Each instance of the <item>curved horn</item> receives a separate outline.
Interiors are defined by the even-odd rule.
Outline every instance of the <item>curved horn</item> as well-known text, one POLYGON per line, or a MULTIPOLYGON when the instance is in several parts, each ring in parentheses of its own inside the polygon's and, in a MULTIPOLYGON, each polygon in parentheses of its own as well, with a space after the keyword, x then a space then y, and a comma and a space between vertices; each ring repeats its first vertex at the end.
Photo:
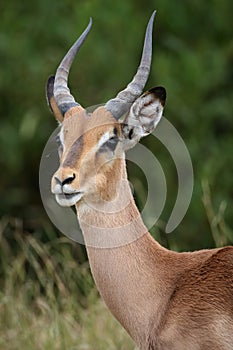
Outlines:
POLYGON ((54 96, 58 107, 63 115, 72 107, 79 105, 71 94, 67 84, 68 80, 69 71, 72 63, 77 53, 85 40, 91 28, 92 24, 92 20, 91 17, 89 23, 87 27, 81 35, 73 45, 67 53, 61 62, 56 72, 54 84, 54 96))
POLYGON ((108 101, 105 106, 108 111, 110 111, 115 118, 118 119, 127 112, 132 104, 141 94, 147 81, 149 75, 151 63, 152 53, 152 36, 153 24, 156 11, 154 11, 151 16, 147 26, 144 42, 143 52, 142 54, 141 61, 136 74, 131 82, 127 86, 125 89, 118 93, 116 97, 108 101))

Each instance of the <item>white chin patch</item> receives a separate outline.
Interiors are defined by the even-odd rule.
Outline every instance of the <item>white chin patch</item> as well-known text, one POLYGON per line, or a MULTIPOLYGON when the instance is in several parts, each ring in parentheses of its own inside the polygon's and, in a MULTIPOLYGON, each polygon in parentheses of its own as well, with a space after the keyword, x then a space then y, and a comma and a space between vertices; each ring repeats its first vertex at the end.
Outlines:
POLYGON ((83 193, 76 193, 72 194, 56 194, 55 197, 58 204, 65 207, 73 206, 74 205, 82 198, 83 194, 83 193))

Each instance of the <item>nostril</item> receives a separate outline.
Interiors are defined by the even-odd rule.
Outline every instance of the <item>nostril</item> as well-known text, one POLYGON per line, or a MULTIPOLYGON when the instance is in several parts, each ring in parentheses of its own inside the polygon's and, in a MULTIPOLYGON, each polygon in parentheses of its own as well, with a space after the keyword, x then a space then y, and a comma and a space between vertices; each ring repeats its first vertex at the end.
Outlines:
POLYGON ((68 184, 72 183, 72 182, 75 178, 76 177, 74 173, 73 174, 73 175, 68 177, 61 182, 61 185, 64 186, 66 184, 68 184))

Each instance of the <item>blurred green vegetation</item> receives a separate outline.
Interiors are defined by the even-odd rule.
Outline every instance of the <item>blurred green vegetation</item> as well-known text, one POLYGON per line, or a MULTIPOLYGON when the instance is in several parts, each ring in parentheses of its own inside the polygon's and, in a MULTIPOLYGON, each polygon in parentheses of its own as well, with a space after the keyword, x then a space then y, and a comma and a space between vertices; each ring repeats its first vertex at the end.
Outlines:
MULTIPOLYGON (((142 42, 146 24, 153 9, 157 9, 154 33, 154 50, 152 70, 147 87, 155 85, 165 85, 168 95, 165 116, 172 122, 183 138, 189 150, 194 165, 195 184, 192 202, 184 221, 168 240, 176 240, 181 249, 190 249, 213 245, 205 210, 201 200, 202 195, 201 180, 208 180, 213 196, 214 206, 218 207, 223 199, 227 204, 224 216, 229 223, 233 213, 232 205, 233 187, 232 135, 233 127, 233 88, 231 90, 233 54, 232 22, 231 15, 233 8, 232 2, 227 0, 204 3, 199 1, 139 1, 116 2, 91 0, 82 2, 60 1, 30 1, 18 2, 11 0, 2 2, 0 6, 2 17, 1 21, 0 46, 1 73, 0 77, 1 113, 0 145, 1 149, 0 164, 2 170, 0 186, 1 193, 0 214, 23 218, 26 225, 32 231, 41 225, 41 220, 47 220, 40 199, 38 187, 38 168, 43 147, 56 124, 47 107, 45 97, 45 85, 47 77, 54 72, 61 58, 87 24, 90 16, 93 16, 94 24, 91 32, 72 68, 70 79, 70 86, 77 99, 85 106, 102 103, 114 95, 130 81, 136 70, 141 53, 142 42)), ((142 141, 151 148, 160 161, 165 172, 168 188, 167 202, 161 220, 167 221, 175 201, 177 186, 177 176, 173 162, 165 148, 158 143, 150 144, 150 137, 142 141)), ((129 170, 132 181, 138 174, 129 170)), ((136 189, 136 196, 140 197, 140 192, 136 189)))
MULTIPOLYGON (((51 349, 50 343, 59 330, 59 322, 63 319, 66 323, 62 327, 72 339, 70 344, 55 343, 54 349, 71 349, 75 336, 71 318, 79 317, 69 310, 77 308, 83 316, 89 313, 87 305, 98 303, 96 295, 91 302, 89 295, 96 294, 86 263, 86 257, 83 249, 68 242, 60 233, 56 232, 46 215, 40 199, 38 183, 38 171, 41 156, 45 143, 57 124, 46 106, 45 87, 47 77, 54 73, 61 58, 87 24, 90 16, 94 21, 92 30, 73 66, 70 77, 70 86, 73 93, 82 105, 89 106, 102 103, 112 97, 130 81, 136 70, 140 57, 145 26, 152 11, 157 9, 154 33, 154 49, 152 69, 147 86, 162 85, 166 87, 168 96, 165 112, 166 117, 177 129, 187 145, 193 162, 195 183, 191 205, 183 221, 173 233, 166 236, 163 232, 164 224, 168 219, 174 204, 177 192, 177 176, 175 166, 164 146, 149 137, 142 141, 151 148, 160 162, 165 173, 168 189, 166 204, 159 223, 152 231, 156 238, 169 247, 181 251, 232 244, 233 190, 233 161, 232 157, 233 143, 233 41, 232 24, 233 2, 229 0, 212 0, 205 2, 200 0, 172 1, 166 0, 148 1, 136 0, 118 1, 88 0, 84 1, 56 0, 23 1, 3 0, 0 4, 1 17, 0 28, 0 91, 1 101, 0 156, 1 178, 0 184, 1 246, 1 308, 4 318, 0 332, 9 331, 0 344, 1 349, 22 349, 26 329, 47 326, 51 318, 56 319, 47 332, 50 336, 39 349, 51 349), (22 332, 22 340, 9 348, 6 343, 12 335, 18 337, 22 332), (68 301, 67 295, 75 303, 64 310, 62 303, 68 301), (21 313, 25 314, 21 330, 16 331, 21 313), (37 316, 42 325, 32 323, 37 316), (76 292, 78 297, 76 301, 72 297, 76 292)), ((138 205, 145 201, 146 184, 141 173, 130 165, 129 170, 130 180, 134 183, 138 205)), ((114 346, 108 343, 98 343, 94 336, 85 334, 97 344, 95 349, 125 349, 119 344, 114 346)), ((122 339, 112 329, 101 338, 115 334, 115 339, 122 339)), ((74 323, 82 334, 80 318, 74 323)), ((72 349, 93 349, 81 345, 72 349)), ((36 341, 36 332, 29 339, 36 341)))

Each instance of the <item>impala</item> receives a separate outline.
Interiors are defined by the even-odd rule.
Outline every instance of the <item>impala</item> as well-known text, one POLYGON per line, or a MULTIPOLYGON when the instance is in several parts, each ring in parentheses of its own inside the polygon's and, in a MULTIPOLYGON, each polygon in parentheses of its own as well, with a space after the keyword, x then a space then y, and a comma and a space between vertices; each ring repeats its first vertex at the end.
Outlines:
POLYGON ((72 96, 68 87, 68 75, 73 59, 89 33, 91 26, 91 22, 60 63, 55 75, 49 78, 47 86, 47 98, 50 106, 61 127, 58 137, 60 165, 51 180, 51 189, 58 203, 62 206, 75 206, 79 223, 83 233, 91 269, 97 287, 108 308, 130 335, 140 349, 173 350, 233 350, 233 247, 228 247, 184 253, 179 253, 167 250, 154 240, 145 227, 135 204, 127 178, 125 158, 125 151, 136 145, 140 138, 152 132, 161 118, 166 98, 166 90, 162 87, 155 87, 142 94, 150 69, 152 53, 152 33, 155 11, 149 21, 146 31, 141 61, 135 76, 128 86, 105 104, 89 114, 72 96))

